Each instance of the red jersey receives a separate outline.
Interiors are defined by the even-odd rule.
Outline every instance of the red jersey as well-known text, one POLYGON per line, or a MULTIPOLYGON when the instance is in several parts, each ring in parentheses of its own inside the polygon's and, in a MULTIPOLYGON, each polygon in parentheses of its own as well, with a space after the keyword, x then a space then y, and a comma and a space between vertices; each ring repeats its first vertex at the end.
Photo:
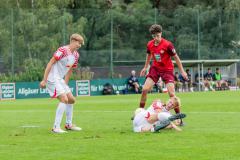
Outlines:
POLYGON ((172 71, 174 70, 174 66, 172 62, 171 57, 172 56, 176 55, 176 52, 174 47, 172 43, 163 38, 162 37, 160 43, 156 47, 154 44, 154 40, 149 41, 147 45, 147 52, 148 54, 152 54, 153 62, 152 66, 158 67, 157 68, 161 71, 172 71))

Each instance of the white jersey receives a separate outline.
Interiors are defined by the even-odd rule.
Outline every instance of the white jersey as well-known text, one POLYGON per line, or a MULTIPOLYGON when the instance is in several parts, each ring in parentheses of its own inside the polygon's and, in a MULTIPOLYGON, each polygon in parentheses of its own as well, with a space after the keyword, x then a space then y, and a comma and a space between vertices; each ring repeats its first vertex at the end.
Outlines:
POLYGON ((152 114, 154 113, 158 113, 155 111, 159 109, 164 112, 168 112, 164 106, 164 104, 159 100, 154 101, 151 105, 151 106, 146 110, 152 114))
POLYGON ((50 82, 54 82, 64 78, 64 77, 70 69, 71 67, 76 68, 77 66, 78 61, 79 57, 79 53, 77 51, 71 52, 68 46, 64 46, 59 48, 58 49, 54 54, 53 56, 57 61, 57 62, 53 64, 48 76, 47 80, 50 82))
POLYGON ((147 117, 148 118, 150 117, 150 113, 144 109, 136 115, 135 116, 133 122, 133 128, 134 132, 141 132, 143 127, 148 127, 148 126, 150 127, 154 125, 152 124, 151 124, 147 121, 147 117))
POLYGON ((143 109, 142 111, 135 115, 133 122, 133 128, 134 132, 141 132, 143 127, 145 128, 149 128, 153 127, 153 125, 160 123, 163 121, 167 120, 171 115, 172 114, 168 111, 163 111, 159 113, 155 112, 154 106, 152 104, 147 110, 143 109), (147 120, 151 115, 152 114, 158 114, 158 121, 153 124, 149 123, 147 120))

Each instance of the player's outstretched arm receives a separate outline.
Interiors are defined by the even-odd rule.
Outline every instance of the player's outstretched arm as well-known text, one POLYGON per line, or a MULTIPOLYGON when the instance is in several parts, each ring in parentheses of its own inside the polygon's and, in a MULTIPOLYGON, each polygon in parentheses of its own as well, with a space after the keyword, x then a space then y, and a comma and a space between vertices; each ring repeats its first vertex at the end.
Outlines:
POLYGON ((43 88, 47 87, 46 86, 47 78, 51 69, 52 65, 56 62, 56 59, 53 57, 52 57, 47 65, 45 70, 43 79, 40 83, 40 87, 43 88))
POLYGON ((184 70, 180 59, 178 55, 177 54, 172 57, 174 57, 174 61, 175 60, 181 74, 185 80, 188 80, 188 78, 187 74, 184 70))
POLYGON ((67 85, 69 81, 72 74, 72 67, 67 73, 65 77, 65 82, 67 85))
POLYGON ((141 128, 141 132, 147 132, 151 131, 151 128, 153 127, 149 126, 145 126, 141 128))
POLYGON ((172 128, 176 130, 177 131, 182 131, 182 129, 177 126, 172 122, 171 122, 169 126, 169 128, 172 128))
POLYGON ((147 54, 146 57, 146 59, 144 67, 141 71, 140 74, 140 76, 144 76, 146 72, 147 68, 150 63, 151 57, 152 57, 151 54, 147 54))

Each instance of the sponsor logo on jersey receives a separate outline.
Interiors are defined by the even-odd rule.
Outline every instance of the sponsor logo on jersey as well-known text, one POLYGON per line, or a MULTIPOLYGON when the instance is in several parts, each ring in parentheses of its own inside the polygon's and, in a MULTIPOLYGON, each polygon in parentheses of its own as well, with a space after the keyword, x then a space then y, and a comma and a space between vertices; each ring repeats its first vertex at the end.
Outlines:
POLYGON ((160 62, 161 58, 159 53, 155 53, 155 57, 158 62, 159 60, 160 62))

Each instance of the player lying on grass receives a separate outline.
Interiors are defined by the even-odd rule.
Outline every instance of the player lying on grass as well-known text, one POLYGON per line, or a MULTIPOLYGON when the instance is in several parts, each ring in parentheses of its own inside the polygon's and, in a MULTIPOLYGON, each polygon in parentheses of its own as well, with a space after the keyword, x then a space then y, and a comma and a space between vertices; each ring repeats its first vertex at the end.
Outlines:
POLYGON ((163 103, 159 100, 155 100, 150 107, 146 110, 142 108, 137 108, 134 114, 133 127, 134 132, 157 132, 162 129, 167 128, 172 128, 178 131, 182 131, 180 130, 182 129, 176 126, 180 124, 180 121, 176 121, 175 124, 173 121, 187 117, 186 116, 186 115, 182 113, 180 113, 173 115, 170 112, 170 110, 180 106, 180 102, 179 98, 175 97, 173 97, 165 104, 163 103))

